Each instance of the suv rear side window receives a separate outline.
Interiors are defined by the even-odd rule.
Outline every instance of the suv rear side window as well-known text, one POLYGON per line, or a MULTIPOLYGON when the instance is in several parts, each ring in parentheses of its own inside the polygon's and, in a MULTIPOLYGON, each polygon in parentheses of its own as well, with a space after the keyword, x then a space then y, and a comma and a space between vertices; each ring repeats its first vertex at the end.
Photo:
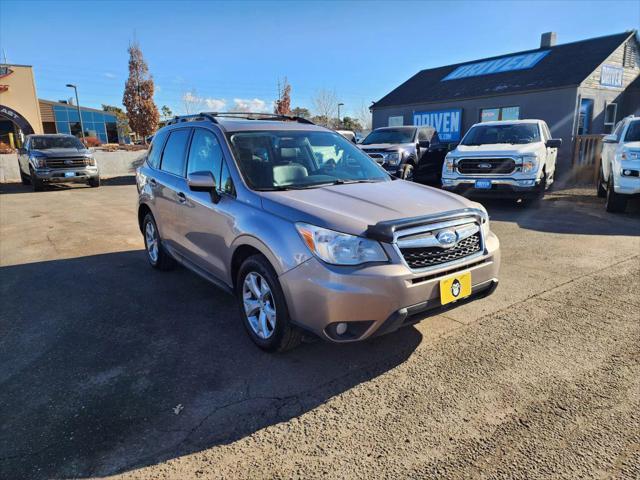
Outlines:
POLYGON ((186 148, 191 131, 189 128, 171 131, 162 155, 161 170, 180 176, 184 176, 185 166, 186 148))
POLYGON ((191 143, 188 161, 187 173, 203 171, 208 171, 212 173, 216 181, 216 185, 220 185, 220 174, 222 159, 222 151, 219 143, 215 135, 210 131, 200 128, 195 128, 191 143))
POLYGON ((162 131, 157 133, 154 137, 148 153, 147 160, 148 164, 154 168, 158 168, 159 167, 162 150, 162 148, 168 134, 168 131, 162 131))

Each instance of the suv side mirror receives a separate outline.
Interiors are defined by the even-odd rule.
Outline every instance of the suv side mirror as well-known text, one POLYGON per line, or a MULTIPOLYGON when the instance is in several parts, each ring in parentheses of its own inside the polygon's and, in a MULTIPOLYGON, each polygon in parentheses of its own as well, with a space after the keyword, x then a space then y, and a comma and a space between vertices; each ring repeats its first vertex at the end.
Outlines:
POLYGON ((420 140, 418 143, 419 147, 422 148, 429 148, 430 144, 430 141, 426 140, 420 140))
POLYGON ((220 200, 220 195, 217 189, 216 182, 211 172, 207 171, 199 171, 195 172, 189 173, 187 177, 187 184, 192 191, 199 191, 210 192, 212 203, 218 203, 220 200))
POLYGON ((448 146, 448 151, 452 151, 456 149, 458 145, 458 143, 449 143, 448 146))
POLYGON ((555 139, 553 138, 546 141, 546 147, 551 148, 560 148, 562 144, 562 140, 561 138, 557 138, 555 139))
POLYGON ((605 136, 604 135, 603 142, 606 143, 618 143, 618 139, 617 139, 616 135, 610 134, 605 136))

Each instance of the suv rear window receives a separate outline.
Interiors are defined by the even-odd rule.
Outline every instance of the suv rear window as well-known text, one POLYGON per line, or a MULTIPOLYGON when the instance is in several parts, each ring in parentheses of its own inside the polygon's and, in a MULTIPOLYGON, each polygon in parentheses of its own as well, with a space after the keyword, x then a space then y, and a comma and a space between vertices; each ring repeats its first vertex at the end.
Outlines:
POLYGON ((186 149, 191 130, 189 129, 179 129, 171 132, 164 149, 162 157, 161 170, 180 176, 184 176, 185 166, 186 149))
POLYGON ((157 169, 159 167, 162 150, 165 141, 168 134, 168 131, 159 131, 154 137, 148 154, 147 159, 148 164, 157 169))

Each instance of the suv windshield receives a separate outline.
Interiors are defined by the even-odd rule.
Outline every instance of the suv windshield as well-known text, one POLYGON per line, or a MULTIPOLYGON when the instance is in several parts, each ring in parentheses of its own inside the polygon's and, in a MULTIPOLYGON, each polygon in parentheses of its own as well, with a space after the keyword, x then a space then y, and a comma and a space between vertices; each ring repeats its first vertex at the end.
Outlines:
POLYGON ((254 131, 231 134, 229 137, 239 168, 250 187, 257 190, 279 190, 309 188, 325 185, 349 183, 390 181, 390 176, 368 156, 342 136, 331 132, 315 131, 254 131))
POLYGON ((32 137, 30 143, 30 148, 40 150, 44 150, 56 148, 67 148, 84 149, 83 145, 76 137, 32 137))
POLYGON ((473 145, 496 144, 527 144, 541 141, 540 133, 538 125, 534 123, 526 123, 522 124, 486 125, 477 125, 471 128, 460 144, 469 146, 473 145))
POLYGON ((372 131, 361 143, 365 145, 389 143, 393 144, 410 143, 414 141, 415 133, 416 129, 410 128, 404 128, 400 129, 380 129, 372 131))
POLYGON ((640 141, 640 121, 633 121, 629 126, 626 133, 624 141, 627 142, 631 142, 640 141))

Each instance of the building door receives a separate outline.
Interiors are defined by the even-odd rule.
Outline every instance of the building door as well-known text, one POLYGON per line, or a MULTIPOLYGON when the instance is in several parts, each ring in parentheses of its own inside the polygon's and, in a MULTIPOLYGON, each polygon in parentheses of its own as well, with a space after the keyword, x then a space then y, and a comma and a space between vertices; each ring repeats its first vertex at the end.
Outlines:
POLYGON ((593 110, 593 106, 594 102, 593 99, 581 99, 579 115, 578 126, 578 135, 587 135, 591 133, 591 129, 593 110))

